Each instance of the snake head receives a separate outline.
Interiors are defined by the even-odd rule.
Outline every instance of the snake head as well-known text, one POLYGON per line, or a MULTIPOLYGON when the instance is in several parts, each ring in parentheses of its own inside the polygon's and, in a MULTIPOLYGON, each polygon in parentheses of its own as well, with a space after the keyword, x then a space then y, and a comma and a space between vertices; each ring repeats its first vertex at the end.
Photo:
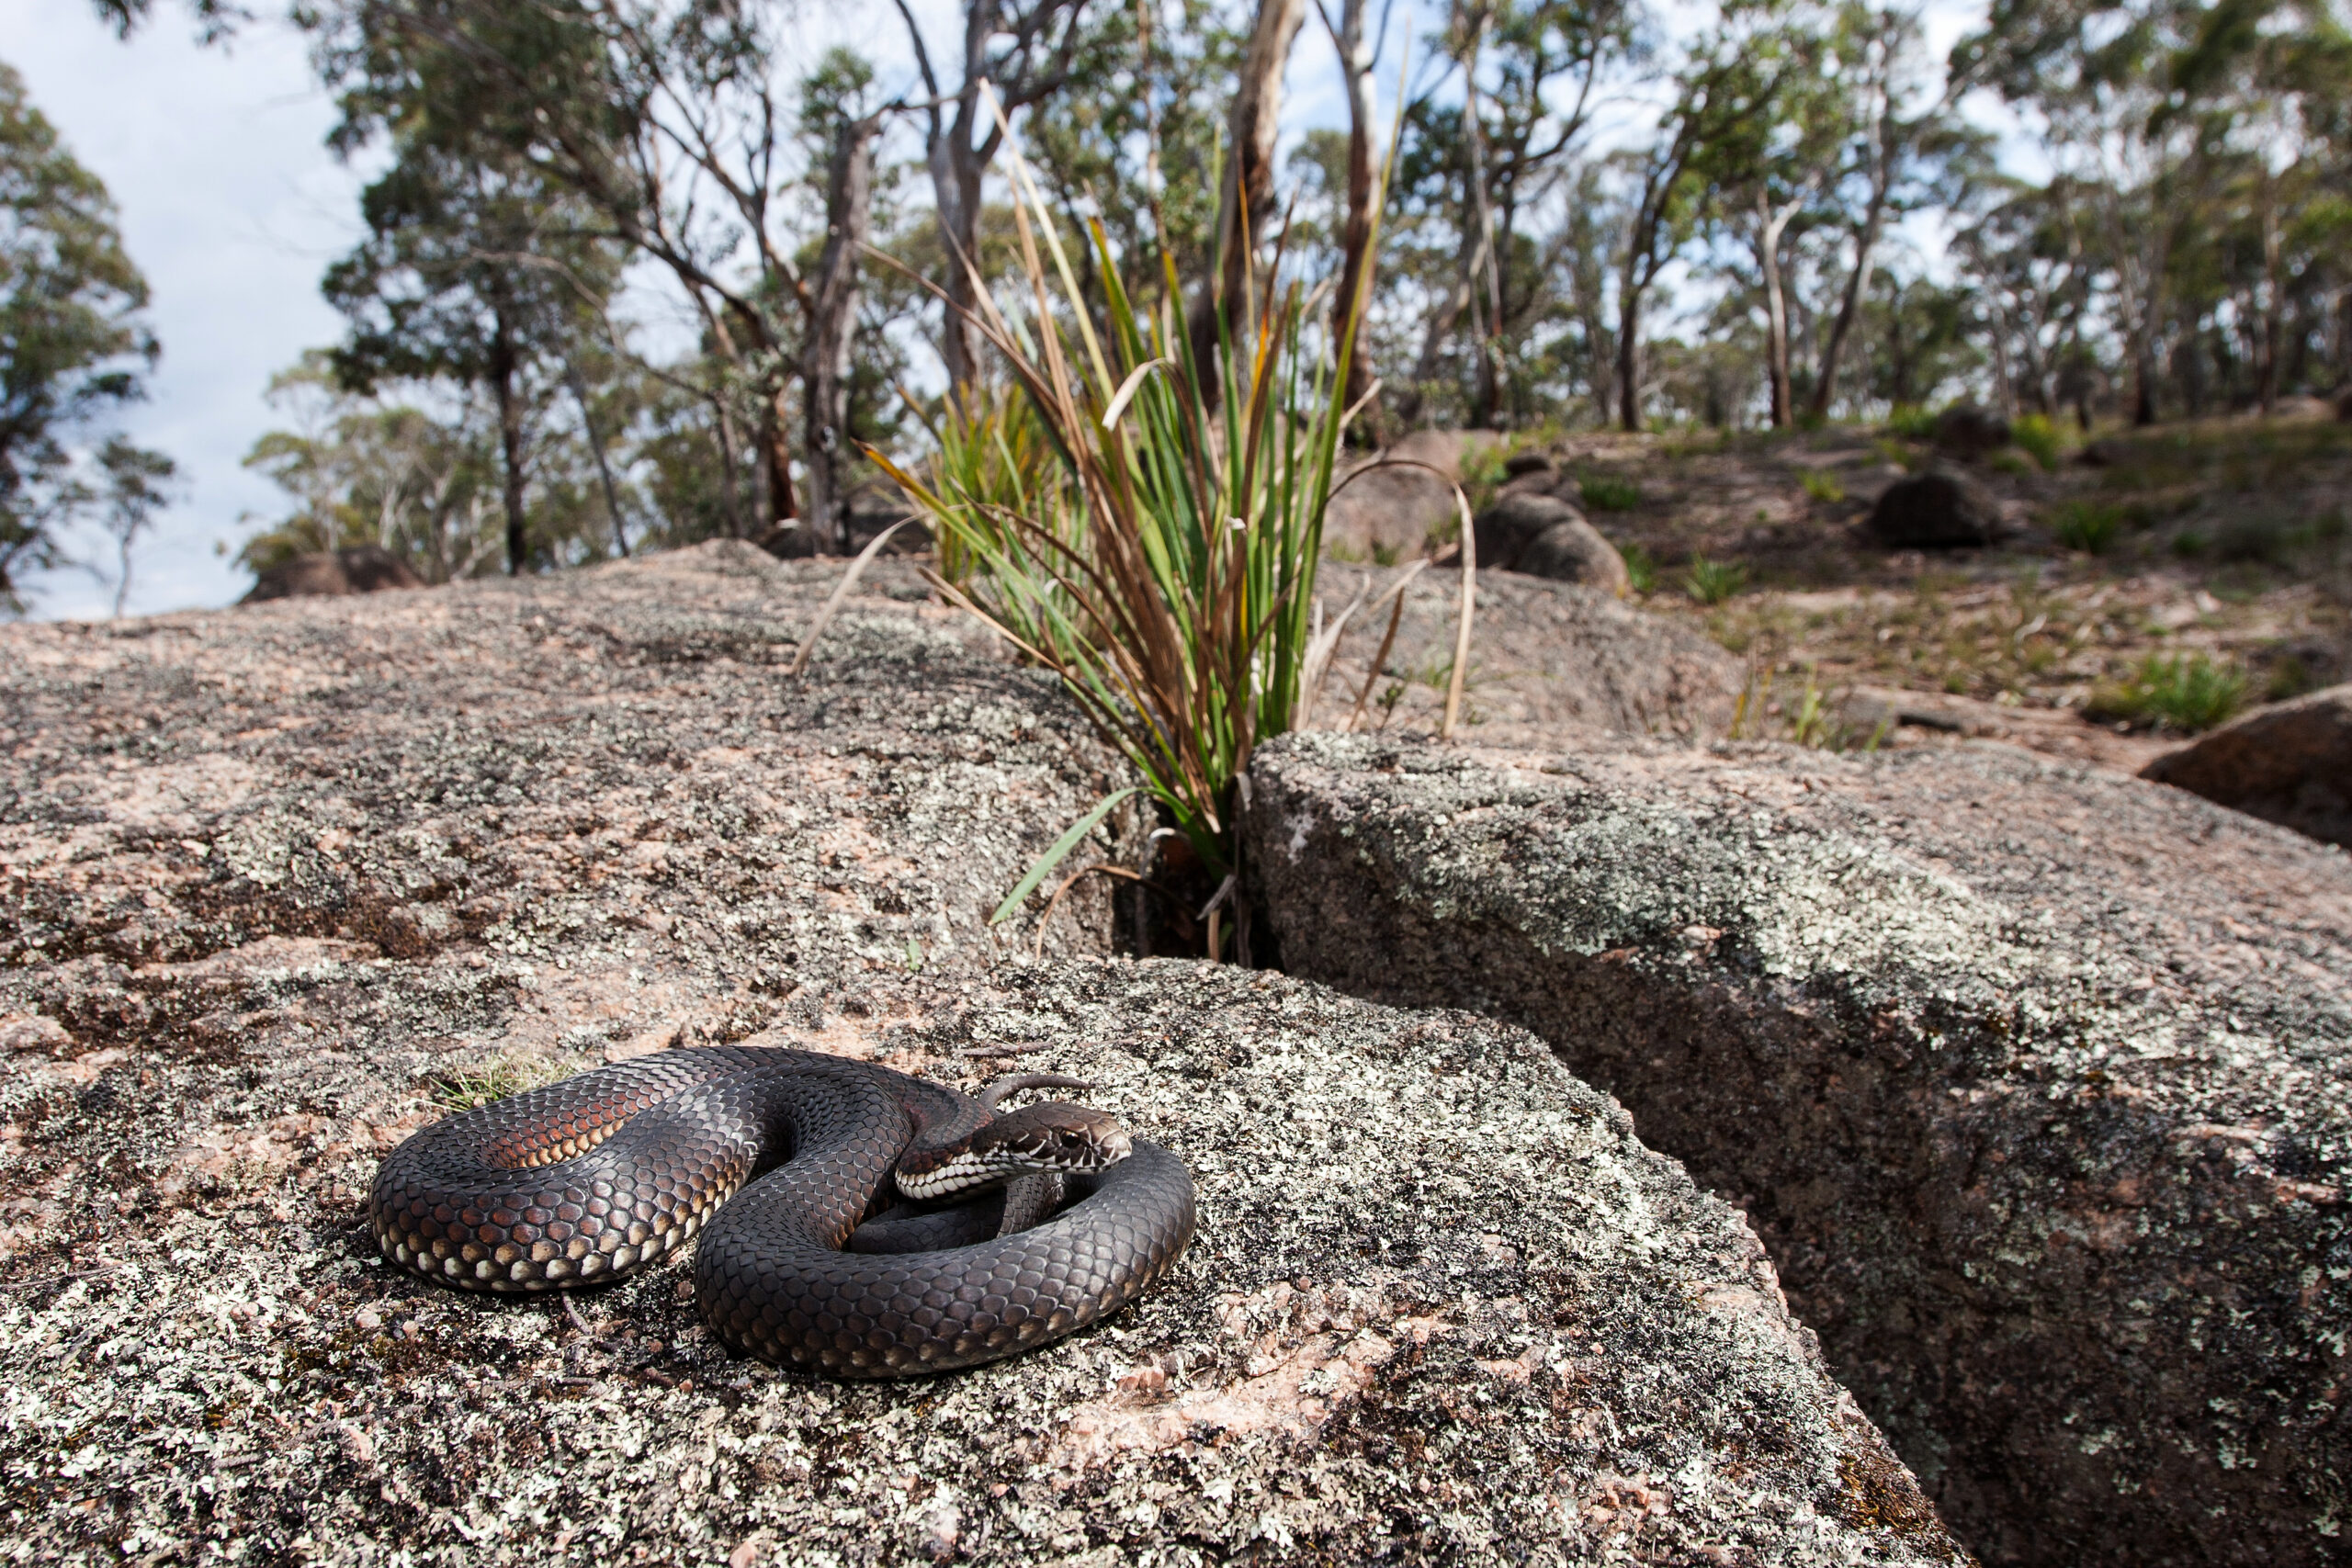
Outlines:
POLYGON ((1022 1176, 1045 1172, 1083 1174, 1100 1171, 1126 1158, 1133 1152, 1130 1135, 1114 1116, 1093 1108, 1065 1102, 1046 1102, 1006 1113, 976 1131, 962 1145, 943 1151, 925 1166, 912 1170, 902 1161, 896 1177, 899 1192, 910 1198, 928 1202, 959 1195, 1022 1176))
POLYGON ((975 1152, 988 1151, 989 1157, 1016 1161, 1023 1171, 1095 1172, 1124 1160, 1133 1152, 1130 1135, 1114 1116, 1091 1107, 1056 1101, 1029 1106, 999 1117, 975 1134, 971 1145, 975 1152))

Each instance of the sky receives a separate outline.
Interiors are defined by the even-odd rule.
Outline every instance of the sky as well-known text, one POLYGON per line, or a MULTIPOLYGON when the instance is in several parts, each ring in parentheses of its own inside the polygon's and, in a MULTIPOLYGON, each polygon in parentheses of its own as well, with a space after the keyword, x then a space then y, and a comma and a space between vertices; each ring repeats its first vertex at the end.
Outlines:
MULTIPOLYGON (((148 399, 122 422, 131 439, 172 456, 180 467, 176 497, 135 553, 127 612, 143 614, 232 603, 252 582, 232 557, 245 536, 287 510, 283 492, 241 462, 258 437, 279 422, 264 397, 272 375, 340 335, 341 322, 317 289, 322 269, 358 238, 357 197, 370 169, 342 164, 324 146, 334 107, 312 76, 302 40, 280 24, 249 27, 227 45, 198 46, 184 13, 167 0, 130 41, 119 41, 81 0, 0 0, 0 56, 24 75, 29 94, 76 158, 104 179, 118 206, 126 245, 152 285, 151 321, 164 348, 148 399)), ((811 6, 795 39, 811 59, 832 41, 849 42, 877 61, 885 86, 912 85, 911 59, 888 6, 811 6)), ((30 575, 22 585, 36 618, 105 617, 115 605, 111 545, 93 534, 74 542, 86 567, 30 575)), ((1293 59, 1283 119, 1290 135, 1310 125, 1343 123, 1345 109, 1332 48, 1311 15, 1293 59)), ((1928 45, 1938 58, 1983 10, 1981 0, 1937 0, 1928 10, 1928 45)), ((915 8, 936 42, 952 36, 955 0, 920 0, 915 8)), ((1384 101, 1393 92, 1395 48, 1408 40, 1408 0, 1396 20, 1381 73, 1384 101)))
MULTIPOLYGON (((128 609, 139 614, 232 602, 252 579, 226 557, 254 526, 246 517, 279 509, 279 491, 240 462, 272 420, 263 397, 270 378, 307 347, 334 340, 340 321, 317 290, 322 267, 356 238, 360 173, 340 165, 322 145, 334 111, 311 78, 300 40, 279 29, 254 31, 227 47, 198 48, 182 14, 167 8, 129 43, 119 42, 79 0, 0 0, 0 55, 24 75, 28 93, 77 159, 104 179, 117 204, 127 249, 152 286, 150 319, 164 348, 146 401, 123 422, 132 439, 174 457, 181 472, 176 500, 136 552, 128 609)), ((84 570, 36 574, 24 584, 34 614, 44 618, 104 616, 113 609, 114 586, 84 570)), ((107 542, 85 537, 79 550, 111 566, 107 542)))

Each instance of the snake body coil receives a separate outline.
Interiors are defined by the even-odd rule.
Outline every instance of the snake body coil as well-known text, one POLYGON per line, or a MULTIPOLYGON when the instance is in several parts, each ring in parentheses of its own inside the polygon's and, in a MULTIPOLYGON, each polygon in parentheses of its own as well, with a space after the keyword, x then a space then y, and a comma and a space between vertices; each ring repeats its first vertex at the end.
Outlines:
POLYGON ((614 1280, 673 1253, 699 1232, 695 1289, 709 1327, 739 1352, 843 1377, 890 1377, 966 1367, 1018 1352, 1076 1330, 1130 1302, 1174 1264, 1195 1227, 1192 1182, 1182 1165, 1159 1145, 1129 1139, 1110 1117, 1082 1107, 1048 1104, 998 1117, 979 1100, 889 1069, 817 1054, 758 1046, 661 1052, 462 1112, 415 1134, 382 1162, 369 1199, 373 1229, 387 1258, 431 1280, 480 1292, 537 1292, 614 1280), (903 1194, 928 1199, 1013 1180, 1013 1199, 865 1225, 894 1180, 903 1194), (1027 1173, 1065 1171, 1076 1201, 1032 1228, 990 1235, 1000 1213, 1017 1223, 1040 1208, 1027 1173))

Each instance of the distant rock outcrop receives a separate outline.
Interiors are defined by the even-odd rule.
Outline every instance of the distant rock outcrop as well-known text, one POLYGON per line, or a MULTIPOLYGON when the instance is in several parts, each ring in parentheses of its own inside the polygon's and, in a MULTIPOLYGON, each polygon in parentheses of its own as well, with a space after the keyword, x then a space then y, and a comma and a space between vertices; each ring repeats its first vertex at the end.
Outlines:
POLYGON ((2352 684, 2343 684, 2261 708, 2149 762, 2142 775, 2328 842, 2352 848, 2352 684))
POLYGON ((1895 481, 1882 493, 1868 517, 1867 530, 1879 543, 1894 548, 1939 548, 1978 547, 1993 544, 2002 529, 1999 502, 1979 479, 1956 468, 1938 466, 1895 481))
MULTIPOLYGON (((1630 589, 1630 576, 1620 555, 1573 504, 1542 491, 1513 486, 1475 519, 1478 568, 1497 570, 1580 584, 1623 598, 1630 589)), ((1548 470, 1528 470, 1539 478, 1548 470)))
POLYGON ((1991 412, 1973 404, 1957 404, 1943 411, 1935 421, 1932 438, 1938 449, 1957 457, 1973 460, 1983 457, 2008 445, 2012 435, 2008 421, 1991 412))
POLYGON ((289 598, 339 596, 421 588, 425 585, 403 561, 382 547, 370 545, 301 555, 259 572, 255 585, 241 603, 254 603, 289 598))

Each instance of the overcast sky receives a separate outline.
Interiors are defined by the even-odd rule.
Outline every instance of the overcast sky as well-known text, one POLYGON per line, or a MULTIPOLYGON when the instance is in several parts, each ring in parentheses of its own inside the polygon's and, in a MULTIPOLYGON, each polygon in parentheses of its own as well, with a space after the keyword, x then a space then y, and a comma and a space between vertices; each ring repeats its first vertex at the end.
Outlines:
MULTIPOLYGON (((270 378, 307 348, 334 342, 341 324, 317 291, 322 267, 357 238, 356 198, 366 173, 343 166, 322 147, 333 108, 311 77, 301 40, 281 26, 250 28, 228 46, 197 47, 182 11, 167 2, 130 43, 119 42, 81 0, 0 0, 0 56, 22 73, 34 103, 55 123, 72 152, 106 182, 118 205, 127 246, 153 286, 152 321, 164 348, 148 401, 126 421, 131 438, 173 456, 180 467, 179 496, 136 554, 129 610, 140 614, 231 603, 251 581, 229 558, 262 521, 282 515, 287 501, 271 482, 242 468, 242 458, 275 420, 263 396, 270 378)), ((794 40, 810 58, 836 39, 862 48, 881 64, 887 87, 911 70, 889 6, 814 6, 794 40)), ((1330 47, 1311 17, 1293 62, 1284 119, 1294 126, 1339 121, 1345 112, 1330 47)), ((34 575, 24 585, 35 616, 101 616, 112 610, 113 584, 85 570, 34 575)), ((1939 56, 1983 7, 1967 0, 1940 0, 1929 8, 1929 44, 1939 56)), ((944 41, 955 0, 921 0, 927 31, 944 41)), ((1390 48, 1404 40, 1410 2, 1399 7, 1390 48)), ((85 558, 108 560, 102 540, 80 541, 85 558)))

